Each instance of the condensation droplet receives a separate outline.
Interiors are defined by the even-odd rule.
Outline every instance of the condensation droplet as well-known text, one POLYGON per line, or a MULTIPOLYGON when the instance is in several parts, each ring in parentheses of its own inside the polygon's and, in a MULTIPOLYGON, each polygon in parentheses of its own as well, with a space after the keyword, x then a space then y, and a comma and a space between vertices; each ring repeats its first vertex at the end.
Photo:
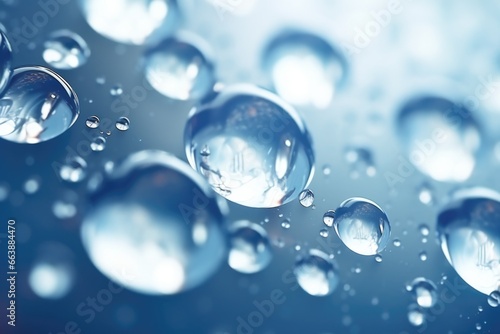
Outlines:
POLYGON ((119 131, 127 131, 130 127, 130 120, 126 117, 121 117, 116 121, 115 126, 119 131))
POLYGON ((85 123, 88 128, 94 129, 99 127, 100 121, 99 117, 94 115, 89 117, 88 117, 85 123))
POLYGON ((309 189, 305 189, 299 193, 299 200, 300 204, 304 207, 309 207, 313 205, 314 201, 314 193, 309 189))

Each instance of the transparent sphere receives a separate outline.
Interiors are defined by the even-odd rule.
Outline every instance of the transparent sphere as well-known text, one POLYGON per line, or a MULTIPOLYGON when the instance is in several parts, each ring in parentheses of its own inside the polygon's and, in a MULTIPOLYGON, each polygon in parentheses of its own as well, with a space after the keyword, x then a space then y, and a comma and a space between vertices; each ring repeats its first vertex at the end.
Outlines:
POLYGON ((46 141, 62 134, 72 126, 78 117, 80 110, 78 99, 76 94, 68 83, 56 73, 49 69, 42 67, 36 66, 15 69, 9 84, 0 99, 0 137, 13 142, 33 144, 46 141))
POLYGON ((339 280, 339 273, 336 264, 329 258, 327 254, 315 249, 311 249, 307 255, 299 259, 295 264, 294 271, 298 284, 304 291, 313 296, 325 296, 331 294, 337 287, 339 280))
POLYGON ((144 44, 147 40, 154 32, 159 30, 163 33, 170 31, 177 18, 178 14, 175 1, 173 0, 115 0, 111 1, 93 0, 78 0, 85 18, 90 27, 103 36, 117 42, 138 45, 144 44))
POLYGON ((235 85, 225 89, 210 101, 200 107, 193 109, 187 122, 185 130, 185 149, 190 164, 206 178, 214 190, 229 200, 244 206, 262 208, 276 207, 296 199, 300 193, 309 183, 314 171, 314 156, 311 138, 303 122, 293 108, 284 103, 280 98, 269 92, 250 85, 235 85))
POLYGON ((438 298, 436 285, 431 281, 422 277, 418 277, 412 281, 410 287, 410 291, 415 299, 418 305, 425 308, 430 308, 434 306, 438 298))
POLYGON ((212 63, 207 57, 207 48, 202 41, 197 40, 194 36, 185 35, 177 37, 170 37, 164 40, 155 46, 146 51, 144 59, 144 70, 146 78, 155 90, 164 95, 172 99, 179 100, 188 100, 199 99, 207 95, 212 89, 215 83, 214 70, 212 63))
POLYGON ((226 237, 222 230, 223 214, 214 194, 204 180, 187 165, 170 154, 159 151, 142 151, 131 155, 116 167, 89 199, 90 207, 84 217, 81 232, 82 241, 93 264, 107 277, 131 290, 146 294, 173 294, 190 289, 203 283, 214 273, 226 256, 226 237))
POLYGON ((363 255, 375 255, 383 250, 389 242, 391 229, 388 218, 382 209, 375 203, 369 200, 362 198, 350 198, 342 203, 335 211, 334 220, 334 227, 337 234, 344 244, 350 249, 356 253, 363 255))
POLYGON ((262 58, 263 69, 269 75, 276 92, 288 102, 298 105, 312 105, 318 108, 326 108, 332 100, 338 87, 344 78, 346 70, 346 61, 339 51, 321 37, 304 32, 292 31, 287 31, 272 39, 264 51, 262 58))
POLYGON ((440 212, 437 219, 437 230, 442 250, 447 259, 462 279, 475 289, 487 295, 500 288, 500 194, 492 190, 484 188, 470 188, 458 191, 454 193, 450 202, 440 212))
POLYGON ((84 39, 74 32, 67 30, 59 30, 52 33, 44 43, 43 59, 52 67, 58 69, 75 69, 85 64, 90 56, 90 50, 84 39))
POLYGON ((5 88, 7 87, 10 78, 12 74, 12 49, 9 41, 5 33, 0 26, 0 96, 5 88))
POLYGON ((264 228, 257 224, 247 221, 237 221, 229 227, 230 239, 230 247, 228 261, 230 267, 239 272, 248 274, 258 272, 264 269, 270 262, 272 258, 271 248, 267 234, 264 228))
MULTIPOLYGON (((437 97, 423 97, 409 101, 403 108, 398 115, 397 124, 400 138, 409 160, 419 171, 437 181, 450 182, 462 182, 468 179, 474 170, 481 145, 482 138, 478 125, 470 111, 446 99, 437 97)), ((409 168, 401 168, 400 177, 407 177, 406 172, 409 168)))

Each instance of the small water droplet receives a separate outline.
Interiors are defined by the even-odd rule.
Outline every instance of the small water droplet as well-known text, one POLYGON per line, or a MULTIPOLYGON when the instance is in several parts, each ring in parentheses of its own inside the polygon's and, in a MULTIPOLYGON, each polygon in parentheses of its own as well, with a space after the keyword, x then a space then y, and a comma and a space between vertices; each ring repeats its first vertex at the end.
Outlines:
POLYGON ((314 193, 309 189, 305 189, 299 193, 299 200, 300 204, 304 207, 309 207, 313 205, 314 199, 314 193))
POLYGON ((422 235, 423 236, 428 236, 430 232, 429 227, 425 224, 420 224, 418 228, 420 232, 422 235))
POLYGON ((500 304, 500 291, 496 290, 496 291, 491 292, 488 297, 487 301, 490 306, 495 308, 499 306, 500 304))
POLYGON ((23 188, 25 193, 30 195, 34 194, 39 190, 40 184, 39 180, 36 178, 29 178, 24 184, 23 188))
POLYGON ((100 76, 102 77, 97 77, 96 79, 96 83, 100 85, 104 85, 106 82, 106 81, 105 77, 104 77, 100 76))
POLYGON ((329 236, 329 231, 326 229, 321 229, 319 233, 321 237, 326 238, 329 236))
POLYGON ((427 259, 427 253, 424 251, 423 251, 419 253, 419 257, 421 261, 426 261, 427 259))
POLYGON ((378 254, 374 256, 374 258, 376 262, 381 263, 383 260, 382 256, 378 254))
POLYGON ((429 205, 433 204, 434 199, 433 190, 429 184, 425 183, 424 183, 419 187, 418 192, 418 197, 421 203, 426 204, 424 205, 429 205))
POLYGON ((123 91, 123 89, 121 85, 118 84, 114 86, 110 89, 110 92, 111 96, 115 96, 114 97, 122 95, 123 91))
POLYGON ((412 281, 411 286, 409 291, 411 292, 417 303, 420 307, 429 308, 433 307, 437 301, 438 298, 436 285, 431 281, 422 277, 418 277, 412 281))
POLYGON ((336 288, 339 282, 339 274, 335 263, 329 258, 327 254, 315 249, 311 249, 307 256, 300 258, 296 263, 293 271, 297 279, 298 284, 304 291, 313 296, 325 296, 331 294, 336 288))
POLYGON ((423 311, 418 305, 414 304, 411 304, 409 308, 407 316, 408 316, 408 320, 410 324, 416 327, 422 326, 425 322, 425 315, 423 311))
POLYGON ((66 164, 61 167, 59 174, 62 180, 73 183, 81 182, 86 176, 87 163, 82 157, 76 156, 69 159, 66 164))
POLYGON ((95 152, 100 152, 104 150, 106 146, 106 140, 104 137, 98 136, 100 137, 97 137, 92 141, 90 145, 91 149, 95 152))
POLYGON ((482 306, 478 306, 478 311, 481 312, 483 311, 483 307, 482 306))
POLYGON ((55 216, 59 219, 63 220, 64 219, 68 219, 74 217, 76 214, 77 210, 74 204, 59 200, 55 201, 52 207, 52 211, 55 216))
POLYGON ((75 69, 85 64, 90 56, 90 50, 87 44, 83 38, 74 32, 67 30, 58 30, 51 34, 44 44, 43 59, 51 66, 57 69, 75 69))
POLYGON ((400 247, 401 245, 401 241, 398 239, 394 239, 393 241, 393 245, 396 247, 400 247))
POLYGON ((95 116, 89 116, 91 117, 87 118, 86 123, 85 123, 88 128, 94 129, 99 127, 100 121, 99 117, 94 115, 95 116))
POLYGON ((291 226, 290 221, 287 219, 285 220, 281 223, 282 228, 287 229, 289 229, 291 226))
POLYGON ((323 171, 323 175, 328 176, 331 174, 331 166, 329 165, 324 165, 322 171, 323 171))
MULTIPOLYGON (((129 129, 130 125, 130 120, 126 117, 121 117, 117 120, 115 125, 118 130, 122 131, 126 131, 129 129)), ((210 154, 209 150, 208 152, 208 156, 210 154)))
POLYGON ((333 210, 328 210, 328 211, 324 213, 323 218, 323 222, 326 226, 331 227, 333 226, 334 222, 335 215, 335 211, 333 210))

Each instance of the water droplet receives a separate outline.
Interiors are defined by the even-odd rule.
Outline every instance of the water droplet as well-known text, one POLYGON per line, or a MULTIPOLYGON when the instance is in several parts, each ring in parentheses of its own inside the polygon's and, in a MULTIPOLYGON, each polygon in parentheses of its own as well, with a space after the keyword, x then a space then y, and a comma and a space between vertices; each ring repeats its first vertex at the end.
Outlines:
POLYGON ((483 307, 482 306, 478 306, 478 311, 481 312, 483 311, 483 307))
POLYGON ((293 104, 302 105, 312 105, 318 108, 325 108, 330 104, 345 75, 346 62, 340 52, 333 47, 326 41, 318 36, 303 32, 286 32, 271 40, 263 54, 263 69, 270 77, 277 93, 287 101, 293 104))
POLYGON ((249 274, 259 272, 268 266, 272 258, 272 254, 270 244, 265 230, 259 225, 246 221, 237 221, 230 228, 230 243, 231 245, 228 260, 229 266, 233 269, 239 272, 249 274))
POLYGON ((418 228, 420 232, 423 236, 428 236, 430 232, 430 231, 429 227, 425 224, 420 224, 418 228))
POLYGON ((377 254, 374 258, 377 263, 381 263, 383 261, 383 257, 381 255, 377 254))
POLYGON ((401 241, 398 239, 394 239, 393 241, 393 245, 396 247, 400 247, 401 245, 401 241))
POLYGON ((378 205, 371 201, 363 198, 352 198, 343 202, 335 212, 334 228, 337 234, 342 241, 348 248, 357 253, 363 255, 374 255, 382 251, 386 246, 390 239, 390 234, 391 228, 387 217, 383 210, 378 205))
POLYGON ((76 94, 65 80, 54 72, 41 66, 19 68, 15 69, 9 84, 0 99, 0 137, 13 142, 33 144, 49 140, 62 134, 72 126, 78 117, 80 110, 76 94))
POLYGON ((99 136, 94 139, 93 140, 90 145, 92 151, 96 152, 100 152, 104 150, 106 146, 106 139, 103 137, 99 136))
POLYGON ((284 248, 285 244, 285 242, 282 237, 278 237, 274 239, 273 238, 273 243, 276 247, 280 248, 284 248))
POLYGON ((500 194, 492 190, 481 188, 469 188, 457 191, 453 194, 450 202, 441 211, 437 219, 437 230, 442 249, 448 261, 465 282, 477 290, 487 295, 492 291, 496 290, 500 285, 500 249, 496 246, 500 244, 500 230, 497 223, 500 212, 500 194))
POLYGON ((328 210, 328 211, 324 213, 323 218, 323 222, 326 226, 331 227, 333 226, 335 215, 335 211, 333 210, 328 210))
POLYGON ((477 331, 478 330, 481 330, 482 328, 481 324, 480 323, 476 323, 475 327, 477 331))
MULTIPOLYGON (((12 50, 11 45, 5 33, 0 26, 0 97, 1 94, 7 86, 11 77, 12 73, 12 50)), ((2 114, 1 103, 0 105, 0 117, 2 114)), ((0 130, 1 128, 1 122, 0 120, 0 130)))
POLYGON ((215 83, 215 78, 213 64, 206 58, 207 50, 207 46, 201 41, 197 41, 193 36, 184 36, 183 38, 173 37, 168 38, 146 51, 145 58, 145 76, 152 87, 160 93, 172 99, 179 100, 196 100, 202 98, 211 92, 215 83))
POLYGON ((302 191, 301 191, 299 195, 299 200, 300 204, 304 207, 309 207, 313 205, 314 199, 314 194, 310 189, 306 189, 302 191))
POLYGON ((130 122, 128 118, 126 117, 121 117, 116 121, 115 126, 119 131, 127 131, 130 127, 130 122))
POLYGON ((434 201, 434 197, 433 190, 430 185, 429 186, 426 182, 419 187, 418 192, 418 197, 421 203, 428 205, 432 205, 434 201))
POLYGON ((76 156, 69 159, 66 164, 61 167, 59 171, 59 175, 62 180, 73 183, 81 182, 86 177, 87 173, 87 163, 82 157, 76 156))
POLYGON ((499 306, 500 304, 500 292, 499 290, 495 290, 488 295, 488 297, 487 301, 490 306, 495 308, 499 306))
POLYGON ((361 175, 365 175, 371 177, 376 176, 376 170, 371 150, 367 149, 369 148, 354 146, 348 146, 345 150, 345 158, 351 170, 350 174, 352 178, 357 178, 361 175))
POLYGON ((100 85, 104 85, 106 82, 106 81, 105 77, 104 77, 100 76, 102 77, 97 77, 96 79, 96 83, 100 85))
POLYGON ((74 32, 67 30, 59 30, 52 33, 44 43, 43 60, 52 67, 58 69, 75 69, 85 64, 90 56, 90 50, 87 44, 83 38, 74 32))
POLYGON ((191 166, 200 172, 218 193, 229 200, 244 206, 260 208, 277 207, 296 199, 302 189, 307 186, 313 173, 314 156, 310 137, 298 114, 274 94, 250 85, 236 85, 227 88, 215 96, 213 100, 194 110, 188 120, 185 131, 185 143, 186 153, 191 166), (210 157, 200 155, 200 150, 206 146, 210 148, 210 157))
POLYGON ((304 291, 313 296, 325 296, 331 294, 336 288, 339 282, 339 274, 336 264, 329 258, 327 254, 315 249, 311 249, 308 254, 297 261, 293 270, 299 285, 304 291))
POLYGON ((419 257, 421 261, 426 261, 427 259, 427 253, 424 251, 423 251, 419 253, 419 257))
POLYGON ((88 128, 94 129, 99 127, 100 121, 99 117, 94 115, 95 116, 89 116, 91 117, 87 118, 86 123, 85 123, 88 128))
POLYGON ((25 193, 28 194, 34 194, 38 191, 40 186, 40 182, 38 178, 29 178, 24 184, 23 188, 25 193))
POLYGON ((9 194, 9 187, 8 185, 4 183, 0 183, 0 202, 4 201, 8 198, 9 194))
POLYGON ((64 219, 68 219, 72 218, 76 215, 77 211, 76 207, 74 204, 66 202, 67 201, 58 200, 56 201, 55 201, 52 207, 52 211, 55 217, 62 220, 64 219))
POLYGON ((84 246, 93 264, 107 277, 133 291, 148 294, 172 294, 187 290, 199 285, 208 279, 218 268, 225 256, 225 236, 222 230, 223 215, 218 201, 202 178, 184 163, 168 153, 157 151, 142 151, 131 155, 115 167, 113 175, 106 178, 96 192, 90 195, 90 209, 86 211, 81 228, 81 235, 84 246))
POLYGON ((436 285, 431 281, 422 277, 418 277, 412 281, 411 286, 409 291, 411 292, 417 303, 420 307, 429 308, 434 306, 438 298, 436 285))
POLYGON ((322 170, 324 175, 327 176, 331 175, 331 166, 329 165, 324 165, 322 170))
POLYGON ((462 182, 468 179, 472 173, 476 164, 476 157, 480 149, 482 140, 478 125, 470 111, 448 100, 437 97, 423 97, 408 102, 401 111, 398 117, 398 128, 401 140, 411 163, 421 172, 437 181, 452 182, 462 182))
POLYGON ((357 268, 354 268, 353 272, 354 270, 354 272, 359 274, 360 272, 361 274, 362 269, 359 267, 355 267, 357 268))
POLYGON ((319 233, 321 237, 326 238, 329 236, 329 231, 326 229, 321 229, 319 233))
POLYGON ((423 311, 418 305, 412 304, 409 308, 407 316, 410 324, 416 327, 422 326, 425 322, 425 315, 423 311))
POLYGON ((286 219, 281 223, 281 226, 285 229, 289 229, 291 227, 290 220, 286 219))
POLYGON ((132 3, 128 1, 115 1, 111 2, 104 8, 101 0, 87 0, 78 2, 85 18, 90 27, 103 36, 117 42, 131 44, 135 44, 139 45, 143 44, 155 34, 162 35, 170 33, 173 29, 176 21, 178 17, 178 13, 173 0, 136 0, 132 3))
POLYGON ((119 96, 123 94, 123 89, 121 85, 119 84, 118 84, 114 86, 110 89, 110 92, 111 96, 115 96, 113 97, 119 96))

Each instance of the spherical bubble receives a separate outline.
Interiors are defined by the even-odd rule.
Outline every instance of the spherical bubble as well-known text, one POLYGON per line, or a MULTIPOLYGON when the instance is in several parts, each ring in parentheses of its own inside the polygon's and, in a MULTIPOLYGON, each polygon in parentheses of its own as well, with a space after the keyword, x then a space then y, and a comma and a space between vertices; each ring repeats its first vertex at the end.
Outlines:
POLYGON ((100 136, 99 136, 95 138, 94 138, 90 144, 92 151, 96 152, 100 152, 104 150, 106 146, 106 140, 104 137, 100 136))
POLYGON ((448 261, 465 282, 477 290, 487 295, 499 288, 500 284, 500 194, 492 190, 484 188, 469 188, 455 192, 447 205, 443 207, 437 218, 437 230, 442 250, 448 261))
MULTIPOLYGON (((7 86, 11 77, 12 73, 12 49, 9 41, 5 33, 0 26, 0 97, 1 94, 7 86)), ((2 105, 0 102, 0 116, 2 109, 2 105)))
POLYGON ((357 253, 363 255, 374 255, 382 251, 389 242, 391 229, 389 221, 385 213, 378 205, 371 201, 363 198, 352 198, 343 202, 335 212, 334 227, 337 234, 342 241, 348 248, 357 253))
POLYGON ((64 245, 57 243, 45 243, 37 252, 38 256, 30 271, 28 278, 28 282, 32 290, 38 297, 48 299, 60 299, 68 294, 74 284, 74 272, 73 253, 64 245))
POLYGON ((88 117, 85 124, 86 124, 87 127, 93 129, 98 128, 100 124, 100 120, 98 116, 93 115, 93 116, 88 117))
POLYGON ((426 319, 425 315, 423 311, 418 305, 413 304, 409 306, 408 312, 407 316, 410 323, 410 324, 416 327, 422 326, 425 323, 426 319))
POLYGON ((482 140, 478 125, 470 111, 446 99, 438 97, 423 97, 408 102, 400 111, 397 122, 400 137, 410 162, 421 172, 429 176, 436 181, 451 182, 463 182, 470 177, 475 167, 482 140))
POLYGON ((184 35, 175 37, 170 37, 164 40, 155 46, 146 51, 144 59, 145 67, 144 65, 145 76, 152 87, 160 93, 172 99, 179 100, 194 100, 202 98, 212 91, 215 84, 215 77, 213 64, 207 57, 207 51, 208 47, 194 36, 184 35))
POLYGON ((268 266, 272 258, 271 248, 266 231, 260 225, 247 221, 237 221, 229 227, 230 237, 230 247, 228 261, 230 267, 239 272, 249 274, 259 272, 268 266))
POLYGON ((490 306, 495 308, 499 306, 500 304, 500 291, 496 290, 489 294, 487 301, 490 306))
POLYGON ((59 175, 61 179, 67 182, 73 183, 77 183, 83 181, 87 175, 87 162, 82 158, 78 156, 75 156, 68 159, 64 165, 62 165, 59 171, 59 175))
POLYGON ((327 254, 315 249, 311 249, 307 255, 296 262, 294 267, 294 271, 298 284, 304 291, 313 296, 325 296, 331 294, 336 288, 339 282, 339 275, 337 267, 328 256, 327 254))
POLYGON ((193 109, 188 120, 185 131, 185 143, 186 153, 191 166, 200 172, 217 192, 229 200, 244 206, 260 208, 276 207, 294 200, 310 181, 314 171, 314 155, 310 136, 304 124, 295 111, 274 94, 250 85, 236 85, 225 89, 210 101, 200 107, 193 109))
POLYGON ((92 262, 107 277, 133 291, 148 294, 173 294, 190 289, 203 283, 216 271, 226 254, 226 242, 222 227, 223 219, 222 202, 218 203, 215 196, 204 180, 187 165, 168 153, 157 151, 142 151, 131 155, 114 169, 89 198, 90 208, 84 217, 81 232, 82 240, 92 262))
POLYGON ((412 281, 410 287, 410 291, 415 299, 418 305, 425 308, 430 308, 434 306, 438 298, 436 285, 431 281, 422 277, 418 277, 412 281))
POLYGON ((140 45, 145 43, 152 35, 156 30, 162 34, 171 30, 177 19, 178 13, 175 0, 115 0, 104 3, 100 0, 78 0, 85 18, 90 27, 103 36, 120 43, 135 44, 140 45))
POLYGON ((309 33, 296 31, 287 31, 272 39, 263 54, 263 69, 269 76, 277 93, 287 101, 297 105, 312 105, 318 108, 325 108, 330 104, 345 75, 346 69, 346 61, 339 51, 334 48, 326 41, 320 37, 309 33))
POLYGON ((115 126, 119 131, 127 131, 130 127, 130 120, 126 117, 121 117, 116 121, 115 126))
POLYGON ((56 73, 44 67, 35 66, 15 69, 9 84, 0 99, 0 137, 13 142, 33 144, 43 142, 61 135, 73 125, 78 117, 80 110, 78 99, 76 94, 68 83, 56 73))
POLYGON ((299 193, 299 200, 300 204, 304 207, 310 207, 313 205, 315 196, 314 195, 313 191, 309 189, 305 189, 299 193))
POLYGON ((43 59, 52 67, 58 69, 75 69, 85 64, 90 56, 90 50, 87 44, 83 38, 74 32, 67 30, 59 30, 52 33, 44 43, 43 59))

